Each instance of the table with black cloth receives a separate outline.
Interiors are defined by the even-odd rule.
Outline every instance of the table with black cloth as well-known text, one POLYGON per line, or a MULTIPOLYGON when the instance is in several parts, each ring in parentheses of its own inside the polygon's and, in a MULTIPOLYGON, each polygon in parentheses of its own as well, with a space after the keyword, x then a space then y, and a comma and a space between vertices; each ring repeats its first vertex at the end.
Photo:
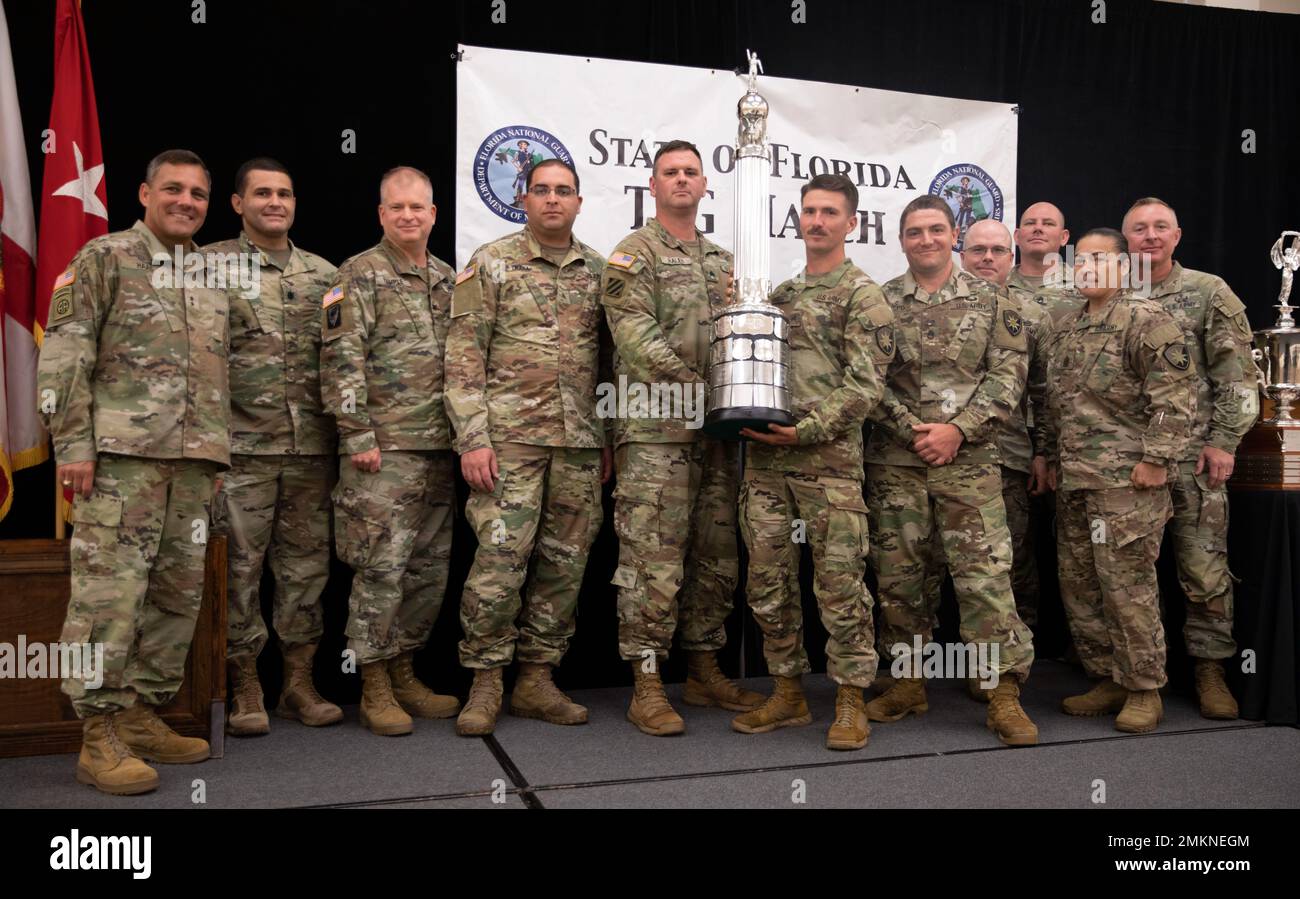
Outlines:
POLYGON ((1243 674, 1239 663, 1229 674, 1240 701, 1240 717, 1276 724, 1300 725, 1300 536, 1300 491, 1230 489, 1229 569, 1241 580, 1235 586, 1235 637, 1239 651, 1254 650, 1255 673, 1243 674))

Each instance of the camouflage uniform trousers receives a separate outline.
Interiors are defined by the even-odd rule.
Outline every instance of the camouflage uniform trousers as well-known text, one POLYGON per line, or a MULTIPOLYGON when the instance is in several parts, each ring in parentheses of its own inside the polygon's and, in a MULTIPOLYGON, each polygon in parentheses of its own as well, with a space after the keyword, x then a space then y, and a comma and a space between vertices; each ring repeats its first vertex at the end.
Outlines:
MULTIPOLYGON (((960 635, 966 643, 998 643, 998 674, 1014 673, 1026 679, 1033 661, 1032 633, 1017 614, 1011 588, 1011 540, 1001 493, 1000 467, 994 464, 961 463, 932 467, 921 467, 874 464, 867 466, 868 504, 873 541, 869 558, 877 575, 881 614, 880 645, 887 652, 900 643, 908 648, 901 657, 889 652, 891 661, 910 657, 913 637, 920 634, 923 644, 931 641, 933 616, 926 584, 933 567, 932 534, 938 529, 952 577, 960 615, 960 635)), ((919 668, 922 660, 911 660, 919 668)))
POLYGON ((1165 684, 1166 647, 1160 613, 1156 566, 1163 529, 1172 512, 1168 489, 1160 488, 1146 490, 1120 486, 1112 489, 1067 491, 1057 494, 1057 536, 1059 577, 1062 600, 1077 654, 1089 676, 1110 678, 1130 690, 1157 689, 1165 684))
POLYGON ((879 661, 873 644, 872 598, 864 580, 869 541, 867 514, 859 481, 764 469, 747 469, 741 492, 740 523, 749 556, 746 592, 748 603, 764 635, 763 651, 770 673, 775 676, 796 677, 811 671, 804 648, 802 604, 799 577, 800 546, 794 540, 804 538, 810 545, 814 569, 814 591, 827 636, 827 675, 837 684, 867 688, 875 676, 879 661), (803 523, 802 532, 796 531, 796 520, 803 523))
POLYGON ((626 443, 616 451, 615 527, 620 543, 619 563, 612 582, 618 586, 619 652, 624 660, 644 659, 649 652, 662 659, 668 655, 680 615, 683 651, 715 651, 726 645, 725 619, 732 610, 738 577, 738 557, 735 531, 738 493, 737 444, 704 439, 691 443, 626 443))
POLYGON ((454 501, 453 453, 449 450, 382 452, 380 472, 362 472, 354 467, 348 454, 341 455, 339 480, 333 495, 335 507, 335 543, 338 557, 356 571, 349 599, 349 617, 345 633, 360 665, 386 659, 424 647, 437 618, 449 579, 454 501))
POLYGON ((1187 597, 1184 636, 1188 654, 1196 659, 1224 659, 1235 656, 1237 649, 1233 636, 1233 586, 1227 558, 1228 502, 1226 484, 1212 490, 1208 486, 1208 473, 1194 475, 1196 462, 1180 462, 1177 467, 1177 476, 1169 481, 1174 516, 1170 526, 1175 552, 1179 581, 1187 597))
MULTIPOLYGON (((1001 470, 1004 507, 1012 544, 1012 565, 1011 578, 1017 613, 1025 624, 1032 628, 1037 622, 1037 608, 1040 587, 1035 552, 1034 532, 1031 528, 1031 520, 1038 517, 1032 512, 1026 473, 1003 466, 1001 470)), ((936 529, 932 536, 931 554, 936 563, 927 568, 925 592, 931 613, 932 626, 937 627, 937 615, 941 600, 941 589, 947 570, 940 531, 936 529)))
POLYGON ((203 594, 206 546, 218 465, 208 461, 164 460, 99 454, 95 470, 93 492, 89 498, 76 497, 72 510, 73 532, 70 543, 71 596, 60 640, 65 643, 99 643, 103 645, 103 683, 97 688, 88 687, 86 679, 66 678, 61 685, 80 718, 130 708, 138 697, 151 706, 170 702, 183 683, 184 668, 203 594))
POLYGON ((272 624, 282 644, 289 648, 318 642, 324 628, 320 599, 329 575, 331 491, 335 477, 331 457, 316 455, 235 455, 225 476, 214 529, 228 535, 228 620, 227 659, 258 656, 268 640, 268 631, 261 612, 260 587, 264 564, 269 561, 275 584, 272 624))
POLYGON ((603 521, 600 449, 578 449, 503 443, 495 445, 500 477, 493 493, 471 492, 465 513, 480 542, 461 597, 461 623, 465 637, 458 646, 462 667, 482 669, 507 666, 516 654, 521 662, 559 666, 574 632, 577 605, 588 554, 603 521), (529 566, 536 548, 536 558, 530 575, 529 566), (520 599, 526 581, 525 600, 520 599))

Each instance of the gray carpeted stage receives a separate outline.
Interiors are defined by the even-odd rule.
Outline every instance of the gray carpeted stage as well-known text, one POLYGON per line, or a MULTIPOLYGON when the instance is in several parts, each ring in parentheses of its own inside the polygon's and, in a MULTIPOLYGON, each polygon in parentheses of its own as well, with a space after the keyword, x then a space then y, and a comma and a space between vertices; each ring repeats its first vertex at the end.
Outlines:
MULTIPOLYGON (((383 739, 363 731, 351 706, 342 725, 316 730, 273 717, 270 736, 227 740, 225 758, 187 766, 158 766, 162 787, 146 796, 113 798, 73 781, 74 755, 0 760, 0 807, 49 808, 192 807, 193 779, 204 780, 207 807, 525 808, 672 807, 692 808, 887 807, 1090 807, 1103 780, 1106 808, 1300 808, 1300 730, 1242 721, 1214 722, 1201 719, 1190 696, 1165 695, 1165 719, 1157 732, 1139 737, 1114 731, 1112 718, 1076 719, 1058 712, 1059 698, 1088 687, 1081 673, 1055 661, 1037 662, 1022 702, 1041 730, 1038 748, 1005 748, 984 727, 985 707, 967 698, 963 683, 931 682, 929 713, 892 724, 873 724, 870 744, 860 752, 832 753, 822 743, 833 714, 834 686, 821 674, 805 678, 814 724, 750 737, 730 730, 731 712, 674 704, 688 721, 685 736, 657 739, 637 732, 624 718, 631 688, 577 691, 571 695, 591 708, 591 722, 583 727, 565 728, 503 715, 493 738, 459 738, 451 721, 417 721, 413 736, 383 739)), ((755 689, 768 690, 766 678, 747 682, 755 689)), ((676 702, 681 686, 668 689, 676 702)))

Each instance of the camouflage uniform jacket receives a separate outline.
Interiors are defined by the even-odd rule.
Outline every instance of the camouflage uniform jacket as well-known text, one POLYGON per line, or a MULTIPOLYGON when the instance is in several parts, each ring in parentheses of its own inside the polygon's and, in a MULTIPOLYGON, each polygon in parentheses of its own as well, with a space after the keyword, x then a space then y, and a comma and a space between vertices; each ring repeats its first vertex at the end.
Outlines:
POLYGON ((866 448, 867 463, 925 467, 925 463, 912 449, 913 425, 924 423, 951 423, 965 435, 954 462, 959 463, 999 463, 996 419, 1008 417, 1025 389, 1028 367, 1028 345, 1023 318, 1005 290, 955 267, 946 283, 931 295, 919 286, 910 271, 886 283, 882 289, 894 312, 896 351, 889 368, 884 397, 871 418, 876 422, 866 448))
MULTIPOLYGON (((1007 418, 999 420, 997 426, 997 443, 1002 465, 1013 470, 1026 473, 1030 471, 1032 458, 1035 453, 1030 436, 1030 390, 1026 389, 1021 395, 1020 400, 1012 409, 1007 418)), ((1041 339, 1049 324, 1049 314, 1045 305, 1033 294, 1019 288, 1008 286, 1008 294, 1023 318, 1028 348, 1030 372, 1033 372, 1041 354, 1041 339)), ((1028 383, 1031 389, 1035 382, 1031 376, 1028 383)))
POLYGON ((343 262, 322 304, 321 388, 326 411, 335 415, 340 435, 339 453, 352 455, 378 447, 381 451, 450 449, 450 433, 443 403, 443 354, 455 271, 429 253, 424 267, 412 265, 399 248, 385 238, 380 244, 343 262))
POLYGON ((1187 349, 1197 373, 1197 408, 1189 444, 1181 461, 1195 461, 1206 444, 1233 454, 1243 435, 1253 426, 1258 410, 1255 368, 1251 356, 1252 335, 1244 305, 1221 278, 1207 273, 1183 268, 1175 262, 1171 273, 1151 290, 1151 299, 1159 303, 1174 319, 1185 333, 1187 349))
POLYGON ((38 367, 38 407, 53 438, 56 461, 61 464, 96 460, 98 452, 147 458, 209 460, 227 467, 230 459, 230 411, 227 372, 228 337, 226 292, 219 289, 170 286, 174 254, 140 221, 132 229, 91 239, 56 281, 38 367), (155 256, 170 260, 165 266, 155 266, 155 256))
POLYGON ((233 287, 227 291, 230 311, 230 340, 231 452, 258 455, 302 454, 327 455, 336 452, 336 427, 333 417, 324 413, 320 394, 319 363, 321 336, 319 321, 321 299, 331 286, 336 270, 330 262, 290 244, 290 257, 283 271, 242 232, 238 238, 208 245, 206 253, 243 254, 243 258, 257 258, 259 269, 259 289, 255 297, 233 287))
POLYGON ((1101 311, 1092 315, 1085 309, 1054 322, 1045 339, 1047 411, 1039 428, 1039 437, 1049 461, 1060 465, 1060 490, 1101 489, 1129 486, 1132 469, 1140 461, 1162 466, 1178 461, 1185 451, 1196 406, 1196 372, 1176 322, 1156 303, 1122 292, 1101 311))
MULTIPOLYGON (((712 317, 725 307, 725 287, 732 268, 732 255, 697 232, 698 250, 688 249, 653 217, 646 225, 620 242, 606 264, 602 286, 602 301, 614 344, 614 371, 622 380, 647 386, 681 384, 684 391, 691 391, 698 382, 707 382, 712 317)), ((615 419, 615 442, 691 442, 701 437, 702 429, 689 427, 685 417, 666 419, 629 417, 615 419)))
POLYGON ((823 275, 803 276, 782 283, 768 301, 782 310, 787 320, 790 348, 787 388, 796 425, 799 446, 769 446, 755 441, 748 450, 747 464, 751 467, 803 472, 807 474, 863 480, 862 424, 883 395, 886 370, 894 355, 893 314, 879 286, 849 259, 823 275))
POLYGON ((604 258, 575 238, 560 267, 547 260, 528 227, 480 247, 456 280, 445 353, 447 413, 455 432, 454 448, 461 454, 502 442, 554 447, 593 448, 604 445, 604 427, 596 412, 596 391, 601 372, 602 315, 599 294, 604 258))

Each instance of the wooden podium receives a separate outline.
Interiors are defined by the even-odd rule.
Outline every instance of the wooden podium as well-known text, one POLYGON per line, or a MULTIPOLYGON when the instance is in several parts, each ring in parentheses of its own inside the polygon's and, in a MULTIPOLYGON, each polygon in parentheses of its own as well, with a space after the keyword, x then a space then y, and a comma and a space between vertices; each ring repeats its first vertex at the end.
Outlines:
MULTIPOLYGON (((214 759, 222 756, 224 735, 226 614, 226 538, 218 534, 209 539, 202 601, 180 692, 159 714, 180 734, 208 739, 214 759)), ((49 539, 0 540, 0 640, 16 647, 19 634, 25 635, 27 645, 59 641, 70 592, 69 541, 49 539)), ((0 678, 0 757, 79 752, 83 729, 61 687, 59 678, 40 678, 0 678)))

